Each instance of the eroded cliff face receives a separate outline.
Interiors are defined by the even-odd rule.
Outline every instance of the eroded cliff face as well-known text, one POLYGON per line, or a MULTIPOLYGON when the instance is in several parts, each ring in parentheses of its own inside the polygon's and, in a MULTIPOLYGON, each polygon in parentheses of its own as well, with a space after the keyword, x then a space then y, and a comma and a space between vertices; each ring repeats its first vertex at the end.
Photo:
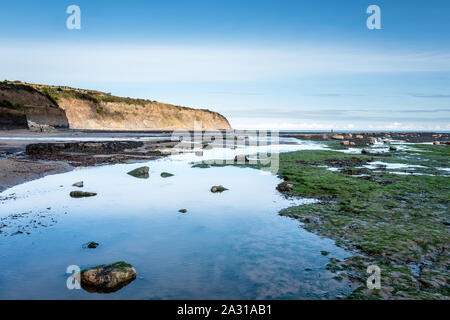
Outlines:
POLYGON ((11 110, 7 108, 0 107, 0 130, 21 129, 28 128, 28 125, 26 115, 21 112, 15 110, 11 110))
POLYGON ((202 130, 231 129, 230 125, 225 117, 209 110, 188 108, 147 100, 116 97, 103 92, 65 87, 49 86, 6 81, 0 82, 0 117, 5 117, 1 112, 7 109, 26 116, 27 120, 35 123, 59 127, 69 127, 73 129, 110 130, 171 130, 182 129, 193 130, 195 121, 201 122, 202 130))
POLYGON ((217 113, 206 110, 183 108, 157 102, 151 102, 136 104, 130 104, 123 102, 94 102, 87 100, 72 98, 71 99, 63 98, 59 100, 60 107, 65 110, 71 128, 76 129, 122 130, 171 130, 182 129, 193 130, 195 121, 201 122, 202 130, 225 129, 231 128, 226 118, 217 113))
POLYGON ((28 128, 28 121, 38 124, 47 125, 55 127, 69 128, 69 123, 65 113, 51 97, 31 86, 22 83, 0 82, 0 121, 2 124, 2 129, 7 129, 28 128))

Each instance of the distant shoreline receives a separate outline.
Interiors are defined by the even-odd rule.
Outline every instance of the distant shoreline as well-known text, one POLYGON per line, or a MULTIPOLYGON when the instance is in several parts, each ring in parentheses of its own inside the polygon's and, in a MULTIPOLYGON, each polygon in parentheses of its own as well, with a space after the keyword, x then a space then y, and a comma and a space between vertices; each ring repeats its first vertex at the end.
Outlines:
MULTIPOLYGON (((436 133, 438 134, 442 133, 449 134, 450 130, 362 130, 313 130, 302 130, 278 130, 282 134, 288 133, 307 134, 315 133, 319 134, 342 133, 436 133)), ((118 133, 141 134, 170 134, 177 130, 114 130, 82 129, 59 129, 54 133, 118 133)), ((240 132, 252 132, 277 130, 278 129, 233 129, 225 130, 222 129, 218 130, 206 130, 206 132, 210 131, 231 132, 239 133, 240 132)), ((24 133, 32 131, 24 129, 13 129, 11 130, 0 130, 0 137, 6 133, 12 133, 19 132, 24 133)), ((193 132, 192 130, 178 129, 184 131, 193 132)))

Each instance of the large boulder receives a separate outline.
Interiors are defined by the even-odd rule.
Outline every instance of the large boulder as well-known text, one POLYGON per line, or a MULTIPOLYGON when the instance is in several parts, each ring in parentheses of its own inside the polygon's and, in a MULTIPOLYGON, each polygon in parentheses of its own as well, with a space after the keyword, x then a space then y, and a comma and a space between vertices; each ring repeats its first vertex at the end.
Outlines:
POLYGON ((333 135, 331 138, 335 140, 344 140, 344 136, 342 135, 333 135))
POLYGON ((102 265, 89 269, 81 271, 80 277, 81 281, 81 285, 86 291, 104 293, 114 292, 124 287, 136 279, 137 273, 134 267, 126 262, 121 261, 107 265, 102 265))
POLYGON ((127 173, 130 175, 136 178, 146 179, 149 178, 149 167, 145 166, 133 170, 127 173))

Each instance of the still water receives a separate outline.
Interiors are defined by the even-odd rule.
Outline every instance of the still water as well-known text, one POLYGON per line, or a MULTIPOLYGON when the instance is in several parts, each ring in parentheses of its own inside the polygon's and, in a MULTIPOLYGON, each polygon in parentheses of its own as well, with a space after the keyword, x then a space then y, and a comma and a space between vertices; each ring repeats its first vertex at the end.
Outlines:
POLYGON ((351 290, 347 282, 333 280, 333 274, 324 269, 330 257, 342 259, 349 256, 347 252, 335 246, 333 241, 321 238, 302 229, 298 221, 278 215, 279 210, 293 205, 312 203, 312 199, 286 199, 274 188, 281 181, 274 175, 253 169, 232 167, 192 168, 190 157, 174 156, 141 164, 126 164, 74 170, 68 173, 50 176, 14 187, 0 194, 0 224, 6 224, 0 236, 0 299, 332 299, 351 290), (82 268, 124 260, 135 267, 139 275, 135 281, 115 293, 107 294, 89 293, 83 290, 68 290, 66 286, 68 265, 77 265, 82 268), (68 194, 76 188, 71 185, 78 181, 84 181, 84 191, 98 192, 96 197, 81 199, 71 199, 68 194), (150 178, 138 179, 126 174, 131 170, 144 165, 150 166, 150 178), (228 190, 221 194, 210 193, 211 185, 223 184, 228 190), (84 249, 81 245, 90 241, 101 243, 97 249, 84 249), (160 173, 165 171, 175 175, 169 178, 161 178, 160 173), (322 250, 331 252, 327 257, 321 254, 322 250), (179 209, 188 209, 187 213, 178 213, 179 209))

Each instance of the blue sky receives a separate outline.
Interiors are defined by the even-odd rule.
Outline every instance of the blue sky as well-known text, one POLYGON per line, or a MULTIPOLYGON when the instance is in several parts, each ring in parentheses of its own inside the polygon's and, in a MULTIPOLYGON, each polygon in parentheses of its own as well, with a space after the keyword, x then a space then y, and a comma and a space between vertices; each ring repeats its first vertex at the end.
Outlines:
POLYGON ((258 0, 154 1, 43 1, 1 0, 0 8, 0 79, 67 85, 103 90, 118 95, 144 98, 193 107, 209 108, 225 115, 235 128, 324 129, 405 129, 450 130, 450 2, 446 0, 346 1, 323 0, 309 1, 258 0), (73 3, 81 8, 81 30, 67 30, 66 25, 66 8, 73 3), (366 26, 366 8, 373 3, 381 8, 381 30, 369 30, 366 26))

